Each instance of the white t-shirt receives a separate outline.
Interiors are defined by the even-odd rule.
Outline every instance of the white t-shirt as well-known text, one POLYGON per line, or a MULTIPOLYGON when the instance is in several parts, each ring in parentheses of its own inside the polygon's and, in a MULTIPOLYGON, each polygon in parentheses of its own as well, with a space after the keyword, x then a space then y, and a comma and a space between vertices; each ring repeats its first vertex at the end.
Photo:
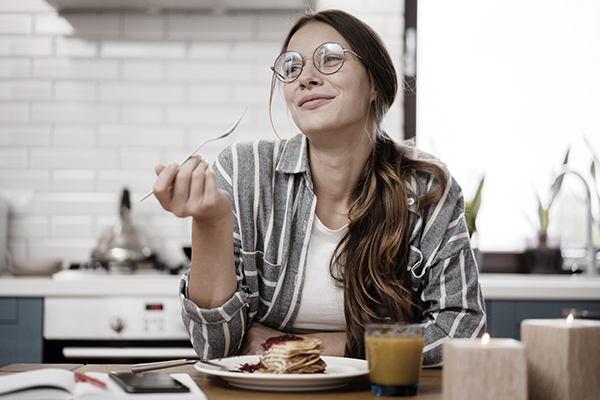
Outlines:
POLYGON ((293 333, 307 333, 327 331, 346 331, 343 300, 343 288, 332 279, 329 270, 330 261, 337 244, 348 229, 347 225, 337 230, 332 230, 326 227, 315 214, 308 250, 304 282, 299 310, 292 328, 293 333))

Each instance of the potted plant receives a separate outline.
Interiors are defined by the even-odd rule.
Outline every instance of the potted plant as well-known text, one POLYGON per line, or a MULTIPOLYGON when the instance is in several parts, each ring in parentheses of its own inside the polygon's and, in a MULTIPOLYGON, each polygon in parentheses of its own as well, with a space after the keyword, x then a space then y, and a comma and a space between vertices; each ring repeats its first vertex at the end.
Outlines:
MULTIPOLYGON (((564 178, 564 175, 560 175, 554 182, 551 187, 550 194, 550 199, 545 207, 539 195, 537 195, 538 207, 538 216, 539 224, 537 232, 537 237, 534 245, 526 250, 525 256, 526 256, 528 270, 532 273, 560 273, 562 270, 562 256, 559 242, 555 243, 549 243, 548 237, 549 217, 550 210, 553 203, 561 189, 564 178)), ((570 149, 567 149, 562 165, 562 169, 567 166, 569 157, 570 149)))

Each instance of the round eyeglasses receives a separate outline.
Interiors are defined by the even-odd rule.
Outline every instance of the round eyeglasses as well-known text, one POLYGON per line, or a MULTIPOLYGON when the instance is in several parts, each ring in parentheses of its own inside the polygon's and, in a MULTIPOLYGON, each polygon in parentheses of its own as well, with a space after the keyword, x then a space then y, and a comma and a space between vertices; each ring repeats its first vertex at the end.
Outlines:
MULTIPOLYGON (((316 69, 323 74, 330 75, 339 71, 343 65, 345 60, 345 52, 348 52, 360 59, 361 57, 352 50, 342 48, 339 43, 325 43, 316 48, 313 54, 313 63, 316 69)), ((285 83, 290 83, 296 80, 300 75, 305 64, 304 58, 297 52, 293 51, 289 51, 283 53, 276 58, 274 65, 270 67, 274 72, 278 80, 285 83)))

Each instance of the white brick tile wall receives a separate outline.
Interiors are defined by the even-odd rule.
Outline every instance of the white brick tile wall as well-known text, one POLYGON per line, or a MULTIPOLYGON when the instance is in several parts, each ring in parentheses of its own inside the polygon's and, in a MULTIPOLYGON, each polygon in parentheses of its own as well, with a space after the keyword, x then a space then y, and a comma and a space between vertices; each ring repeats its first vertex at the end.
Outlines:
POLYGON ((189 96, 189 103, 212 104, 226 104, 232 101, 233 97, 233 86, 222 86, 224 85, 205 83, 207 84, 193 84, 188 86, 189 96))
POLYGON ((4 58, 0 58, 0 78, 24 78, 30 76, 30 65, 31 63, 29 59, 20 59, 4 58))
POLYGON ((34 60, 33 67, 33 78, 40 78, 65 79, 94 80, 106 81, 117 80, 119 77, 119 62, 112 60, 105 60, 57 59, 47 59, 42 58, 34 60))
POLYGON ((97 88, 98 84, 94 83, 86 82, 57 81, 54 87, 54 97, 56 101, 72 101, 91 102, 95 102, 97 98, 97 88))
POLYGON ((50 229, 49 216, 43 215, 21 215, 11 218, 9 229, 13 238, 33 238, 48 237, 50 233, 50 229))
POLYGON ((26 15, 13 14, 11 15, 0 15, 0 34, 21 34, 25 35, 30 33, 32 28, 32 21, 31 17, 26 15))
POLYGON ((12 125, 6 124, 4 125, 0 125, 0 146, 46 146, 50 145, 51 139, 51 127, 44 125, 12 125))
POLYGON ((66 169, 77 169, 84 168, 88 169, 113 168, 117 168, 117 150, 113 149, 74 147, 59 147, 55 148, 31 148, 31 168, 42 168, 51 169, 55 168, 66 169))
POLYGON ((51 87, 52 85, 50 81, 38 81, 16 80, 10 80, 6 81, 0 81, 0 101, 5 100, 19 100, 17 101, 25 100, 25 101, 29 100, 33 101, 38 100, 50 100, 51 96, 51 87))
POLYGON ((28 12, 26 13, 35 12, 54 12, 54 10, 47 2, 38 0, 21 0, 17 1, 13 0, 0 0, 0 10, 4 13, 14 13, 16 12, 21 13, 28 12))
POLYGON ((58 57, 87 58, 93 58, 97 55, 99 46, 96 41, 74 38, 62 37, 58 37, 56 41, 56 54, 58 57))
MULTIPOLYGON (((22 170, 16 169, 20 163, 24 169, 27 157, 23 157, 23 160, 14 160, 11 164, 11 169, 0 171, 0 187, 16 190, 20 189, 27 190, 32 190, 45 191, 50 189, 50 171, 44 170, 22 170)), ((13 157, 6 155, 0 152, 0 157, 9 160, 13 157)), ((0 167, 5 168, 4 163, 0 161, 0 167)))
POLYGON ((162 81, 165 74, 165 67, 163 61, 147 61, 125 60, 123 62, 123 79, 126 81, 148 81, 153 82, 162 81))
POLYGON ((164 106, 154 105, 143 106, 135 105, 123 105, 121 108, 121 122, 125 124, 160 124, 164 123, 165 119, 163 110, 164 106))
MULTIPOLYGON (((165 157, 165 148, 140 146, 136 148, 122 148, 120 151, 119 167, 123 169, 142 169, 147 172, 143 175, 148 179, 152 180, 152 184, 145 186, 148 188, 146 191, 150 190, 154 182, 153 181, 155 177, 154 172, 154 167, 160 163, 164 164, 174 162, 174 160, 165 157)), ((177 161, 181 161, 178 157, 177 161)), ((184 155, 180 157, 183 159, 184 155)))
POLYGON ((53 39, 45 37, 33 37, 11 36, 0 36, 0 56, 27 56, 38 57, 51 56, 53 53, 53 39))
POLYGON ((218 127, 221 126, 224 132, 227 128, 223 123, 225 121, 231 121, 235 122, 235 116, 239 115, 243 107, 241 106, 237 108, 230 106, 225 106, 221 107, 208 105, 204 107, 190 106, 179 106, 175 105, 169 107, 167 111, 167 123, 176 125, 179 124, 201 124, 209 127, 214 126, 218 127))
POLYGON ((89 216, 55 215, 57 216, 51 216, 51 223, 50 225, 51 229, 50 236, 56 238, 90 237, 93 237, 93 218, 89 216))
POLYGON ((184 57, 186 53, 186 44, 181 42, 167 43, 156 42, 134 41, 107 41, 102 43, 100 53, 103 58, 137 58, 164 59, 179 59, 184 57))
POLYGON ((33 238, 29 240, 28 251, 28 256, 33 258, 65 259, 67 254, 67 259, 74 260, 86 260, 90 258, 91 252, 97 245, 97 239, 91 238, 83 238, 73 235, 72 237, 58 238, 33 238))
POLYGON ((131 192, 146 192, 152 189, 155 179, 154 174, 148 174, 149 167, 148 169, 138 170, 100 170, 98 173, 98 188, 100 191, 111 192, 118 192, 127 187, 131 192))
POLYGON ((35 197, 33 207, 33 214, 58 215, 96 216, 98 215, 115 214, 120 197, 120 193, 109 193, 99 192, 91 193, 69 192, 40 192, 35 197))
POLYGON ((239 42, 232 46, 231 57, 234 60, 252 60, 254 61, 275 60, 280 50, 280 46, 278 43, 260 42, 239 42))
POLYGON ((263 41, 270 41, 277 49, 276 53, 278 54, 282 44, 285 35, 295 19, 296 15, 274 16, 263 15, 258 17, 255 24, 256 40, 263 41))
POLYGON ((100 101, 103 103, 151 103, 166 102, 170 104, 182 103, 184 100, 184 88, 183 84, 160 84, 138 83, 124 83, 120 82, 116 83, 100 83, 100 101))
POLYGON ((189 57, 194 59, 213 60, 225 60, 229 57, 230 51, 230 44, 226 42, 222 42, 212 43, 214 42, 205 43, 199 42, 201 43, 190 43, 188 55, 189 57))
POLYGON ((88 125, 60 125, 54 127, 53 144, 56 146, 94 146, 96 142, 95 128, 88 125))
POLYGON ((92 192, 97 189, 96 178, 97 172, 91 169, 87 170, 83 169, 64 169, 66 170, 57 169, 52 171, 52 189, 57 192, 92 192))
MULTIPOLYGON (((80 261, 88 259, 102 232, 117 221, 121 190, 127 186, 131 191, 134 223, 143 228, 156 244, 159 252, 166 259, 183 259, 182 246, 190 243, 191 228, 189 219, 179 219, 165 212, 153 197, 140 204, 137 199, 151 189, 155 181, 154 165, 178 162, 206 138, 220 134, 232 124, 245 106, 249 108, 240 126, 230 138, 206 146, 201 153, 212 161, 222 148, 235 141, 263 138, 275 139, 268 118, 268 97, 272 73, 269 67, 279 52, 282 40, 295 15, 260 13, 218 15, 202 13, 149 15, 98 13, 60 15, 44 0, 0 0, 0 195, 8 199, 11 206, 9 245, 14 257, 54 257, 80 261)), ((376 26, 397 60, 401 53, 402 12, 400 2, 389 0, 372 1, 320 1, 318 7, 331 5, 348 10, 376 26)), ((274 120, 280 137, 291 137, 297 130, 277 98, 274 107, 274 120)), ((397 111, 385 121, 398 133, 401 119, 397 111)))
POLYGON ((150 147, 159 148, 170 146, 183 146, 185 143, 185 133, 182 128, 170 127, 164 127, 152 125, 137 125, 130 124, 126 125, 101 125, 99 128, 99 146, 112 146, 116 147, 129 146, 146 148, 150 147))
POLYGON ((70 124, 95 123, 114 123, 118 122, 118 109, 116 105, 93 104, 77 103, 32 103, 32 123, 39 123, 70 124))
POLYGON ((0 108, 0 124, 7 124, 18 123, 25 124, 29 122, 30 109, 30 105, 26 103, 20 103, 4 102, 0 108))

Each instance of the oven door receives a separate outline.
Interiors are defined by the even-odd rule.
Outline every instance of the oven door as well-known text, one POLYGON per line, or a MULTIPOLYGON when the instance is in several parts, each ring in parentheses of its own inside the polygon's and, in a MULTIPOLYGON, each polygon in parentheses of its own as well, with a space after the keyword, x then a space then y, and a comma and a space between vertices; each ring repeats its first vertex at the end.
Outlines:
POLYGON ((98 363, 109 364, 130 364, 186 358, 196 358, 197 356, 190 344, 189 340, 166 340, 154 341, 138 340, 134 341, 120 340, 44 340, 43 363, 67 363, 90 364, 98 363))
POLYGON ((197 357, 190 343, 188 335, 181 319, 181 308, 178 297, 48 297, 44 302, 44 344, 43 363, 133 363, 197 357))

